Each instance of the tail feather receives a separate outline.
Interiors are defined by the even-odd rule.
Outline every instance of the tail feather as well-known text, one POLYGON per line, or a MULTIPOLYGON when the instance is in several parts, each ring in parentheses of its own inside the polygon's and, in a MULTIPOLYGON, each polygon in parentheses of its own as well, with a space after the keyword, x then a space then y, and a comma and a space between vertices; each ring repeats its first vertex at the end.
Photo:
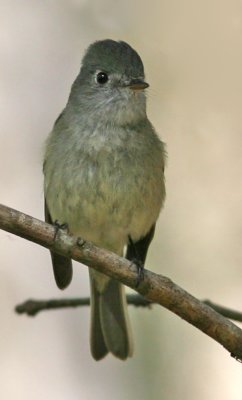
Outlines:
POLYGON ((95 360, 99 360, 106 356, 109 351, 106 346, 104 338, 102 331, 100 316, 99 306, 100 302, 100 293, 96 290, 94 281, 91 277, 90 282, 91 280, 91 328, 90 335, 91 351, 92 355, 95 360))
POLYGON ((123 286, 117 281, 113 280, 109 280, 104 290, 100 294, 97 290, 95 283, 95 279, 91 276, 91 288, 92 296, 91 305, 92 309, 91 316, 91 350, 93 357, 97 360, 102 358, 109 352, 120 359, 124 360, 128 357, 132 356, 133 348, 132 338, 129 321, 127 310, 127 305, 123 286))
POLYGON ((107 348, 112 354, 121 359, 125 359, 133 354, 133 346, 131 338, 130 326, 128 318, 126 298, 125 299, 124 287, 118 281, 110 280, 104 292, 100 298, 100 315, 102 330, 107 348))

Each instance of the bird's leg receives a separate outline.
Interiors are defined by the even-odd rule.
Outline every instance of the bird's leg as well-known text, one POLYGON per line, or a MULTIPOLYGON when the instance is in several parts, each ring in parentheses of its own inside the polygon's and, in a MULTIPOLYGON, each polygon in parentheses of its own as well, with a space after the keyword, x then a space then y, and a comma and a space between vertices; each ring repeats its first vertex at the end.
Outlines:
POLYGON ((136 266, 137 270, 137 274, 136 287, 138 287, 141 282, 144 278, 144 265, 142 261, 141 261, 135 245, 130 235, 128 236, 129 244, 132 248, 133 252, 135 256, 132 260, 132 261, 136 266))

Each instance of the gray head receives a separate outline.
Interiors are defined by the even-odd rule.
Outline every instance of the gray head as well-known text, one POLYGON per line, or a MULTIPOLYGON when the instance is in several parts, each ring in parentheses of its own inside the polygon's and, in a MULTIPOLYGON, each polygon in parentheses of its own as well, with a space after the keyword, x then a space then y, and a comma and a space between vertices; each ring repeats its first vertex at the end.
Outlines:
POLYGON ((95 112, 105 113, 110 118, 120 119, 127 122, 142 117, 146 117, 146 104, 144 90, 149 86, 144 80, 144 69, 142 61, 140 57, 134 49, 126 43, 122 41, 118 42, 108 39, 95 42, 89 46, 84 56, 80 73, 75 81, 73 85, 68 104, 86 110, 86 112, 95 110, 95 112))
POLYGON ((110 75, 113 74, 118 74, 122 77, 137 79, 137 78, 144 79, 144 69, 142 61, 140 57, 134 49, 126 43, 121 41, 117 42, 109 39, 95 42, 91 45, 90 45, 83 59, 82 64, 82 72, 91 73, 95 73, 99 68, 105 72, 110 75))

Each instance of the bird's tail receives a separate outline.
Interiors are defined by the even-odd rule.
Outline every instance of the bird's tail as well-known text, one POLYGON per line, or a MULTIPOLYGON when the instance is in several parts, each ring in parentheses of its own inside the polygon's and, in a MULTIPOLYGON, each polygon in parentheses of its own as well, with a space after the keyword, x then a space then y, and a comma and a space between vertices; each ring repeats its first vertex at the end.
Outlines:
MULTIPOLYGON (((127 308, 127 304, 123 285, 116 281, 105 277, 106 282, 103 290, 100 291, 96 279, 96 272, 90 274, 91 290, 91 334, 90 336, 91 352, 94 359, 98 360, 102 358, 109 352, 120 359, 124 360, 128 357, 132 356, 133 350, 133 345, 127 308)), ((98 279, 100 279, 100 273, 98 273, 98 279)))

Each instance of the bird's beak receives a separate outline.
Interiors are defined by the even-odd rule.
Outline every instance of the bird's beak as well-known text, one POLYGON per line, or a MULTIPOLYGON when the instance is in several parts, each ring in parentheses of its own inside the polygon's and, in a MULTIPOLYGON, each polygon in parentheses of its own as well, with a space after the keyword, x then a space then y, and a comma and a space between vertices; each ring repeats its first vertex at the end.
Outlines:
POLYGON ((127 86, 131 89, 135 91, 138 91, 143 90, 149 87, 149 84, 140 79, 132 79, 128 85, 127 86))

